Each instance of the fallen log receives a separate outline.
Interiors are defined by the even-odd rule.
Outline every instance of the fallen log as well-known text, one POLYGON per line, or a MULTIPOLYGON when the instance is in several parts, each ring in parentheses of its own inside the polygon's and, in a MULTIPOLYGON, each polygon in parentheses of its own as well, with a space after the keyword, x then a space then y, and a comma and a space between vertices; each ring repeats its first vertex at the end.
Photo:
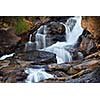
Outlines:
POLYGON ((87 61, 85 63, 85 61, 82 63, 75 66, 73 66, 73 68, 79 70, 85 69, 89 68, 87 69, 92 69, 98 67, 100 67, 100 60, 94 59, 93 60, 87 61))
POLYGON ((60 77, 50 78, 42 81, 40 82, 45 82, 52 81, 50 82, 54 81, 58 81, 56 80, 60 81, 64 81, 69 80, 73 78, 78 77, 82 75, 87 71, 89 70, 87 69, 83 70, 81 70, 81 71, 73 75, 66 77, 60 77))
POLYGON ((92 54, 85 57, 84 60, 92 58, 96 58, 97 56, 100 57, 100 51, 97 52, 92 54))

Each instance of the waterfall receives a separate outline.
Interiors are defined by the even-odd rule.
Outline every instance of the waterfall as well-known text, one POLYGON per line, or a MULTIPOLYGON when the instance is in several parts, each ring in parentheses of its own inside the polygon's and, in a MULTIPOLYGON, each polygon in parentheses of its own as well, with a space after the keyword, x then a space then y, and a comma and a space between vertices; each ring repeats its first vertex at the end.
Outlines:
POLYGON ((30 34, 29 37, 29 41, 25 44, 25 48, 24 51, 27 51, 34 50, 35 46, 35 45, 32 41, 32 34, 30 34))
POLYGON ((43 49, 43 50, 55 53, 56 54, 57 62, 58 64, 66 62, 72 61, 72 57, 70 53, 65 49, 66 47, 67 45, 67 47, 70 46, 74 46, 74 45, 77 41, 79 36, 82 34, 83 30, 81 26, 81 17, 80 16, 77 16, 69 18, 65 24, 61 22, 61 24, 63 24, 65 26, 66 30, 66 42, 59 42, 59 41, 52 45, 48 47, 43 49))
POLYGON ((54 44, 53 45, 48 47, 44 49, 45 51, 52 52, 56 54, 57 62, 58 64, 63 63, 67 61, 70 62, 68 61, 72 61, 72 58, 69 52, 65 49, 66 45, 66 42, 58 42, 54 44))
POLYGON ((46 38, 45 40, 46 35, 44 34, 37 33, 36 36, 36 49, 41 49, 46 47, 46 38))
POLYGON ((83 32, 83 28, 81 26, 81 17, 79 16, 74 16, 76 17, 69 18, 65 24, 66 30, 67 28, 66 34, 67 38, 66 36, 67 40, 67 45, 74 45, 77 41, 79 37, 82 33, 83 32))
POLYGON ((41 49, 46 47, 46 25, 42 25, 44 26, 40 26, 40 27, 37 31, 35 38, 36 38, 36 49, 41 49))
MULTIPOLYGON (((51 52, 56 54, 57 62, 59 64, 72 61, 72 57, 70 53, 66 48, 69 48, 70 50, 70 45, 72 48, 77 41, 79 36, 82 34, 83 30, 81 26, 81 17, 77 16, 76 17, 72 17, 68 19, 66 23, 60 23, 63 24, 65 26, 66 30, 66 40, 65 42, 61 42, 57 41, 56 43, 52 45, 47 47, 46 44, 46 38, 47 34, 46 25, 42 25, 37 31, 35 39, 36 39, 36 45, 37 49, 45 51, 51 52)), ((26 82, 30 83, 34 82, 38 82, 45 79, 53 78, 54 76, 46 72, 45 72, 44 68, 37 69, 33 68, 29 68, 25 70, 27 74, 29 74, 26 80, 26 82)), ((81 53, 80 55, 82 56, 81 53)))
POLYGON ((43 68, 37 69, 29 68, 24 71, 28 74, 29 74, 26 80, 24 81, 28 83, 38 82, 42 80, 44 80, 50 78, 54 78, 54 76, 44 71, 46 70, 43 68))

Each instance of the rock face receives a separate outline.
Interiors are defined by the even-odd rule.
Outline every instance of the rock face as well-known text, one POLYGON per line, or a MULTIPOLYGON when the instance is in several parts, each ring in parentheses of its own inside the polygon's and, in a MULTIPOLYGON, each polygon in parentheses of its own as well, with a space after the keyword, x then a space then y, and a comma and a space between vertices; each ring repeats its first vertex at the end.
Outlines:
POLYGON ((17 36, 16 35, 14 30, 10 28, 8 29, 0 29, 0 55, 7 53, 9 53, 13 52, 17 44, 20 40, 21 38, 17 36))
POLYGON ((84 16, 83 18, 82 16, 82 20, 81 24, 83 28, 87 30, 92 34, 93 34, 93 35, 95 39, 99 39, 100 37, 100 16, 84 16))
POLYGON ((84 56, 91 54, 97 51, 96 43, 93 37, 93 36, 89 31, 85 30, 84 30, 81 36, 79 37, 78 42, 79 47, 79 51, 82 52, 84 56))

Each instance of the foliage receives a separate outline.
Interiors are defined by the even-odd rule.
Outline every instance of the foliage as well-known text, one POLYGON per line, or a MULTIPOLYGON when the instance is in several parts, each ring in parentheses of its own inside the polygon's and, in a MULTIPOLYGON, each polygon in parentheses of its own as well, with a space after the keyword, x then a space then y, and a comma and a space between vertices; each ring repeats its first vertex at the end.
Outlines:
POLYGON ((15 28, 17 33, 23 32, 29 29, 29 25, 22 19, 24 18, 20 18, 20 17, 16 19, 16 24, 15 28))

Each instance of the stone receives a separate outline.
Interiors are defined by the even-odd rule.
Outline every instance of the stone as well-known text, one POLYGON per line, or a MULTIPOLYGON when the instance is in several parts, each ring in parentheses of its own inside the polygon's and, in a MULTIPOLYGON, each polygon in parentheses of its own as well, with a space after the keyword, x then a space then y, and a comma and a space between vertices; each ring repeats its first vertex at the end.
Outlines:
POLYGON ((95 39, 99 39, 100 37, 100 33, 99 35, 100 31, 100 16, 83 16, 82 18, 81 25, 84 29, 88 30, 94 37, 95 39))
POLYGON ((92 35, 89 31, 85 30, 84 30, 81 36, 79 37, 78 42, 78 47, 79 45, 78 50, 83 53, 84 56, 86 56, 93 53, 97 51, 96 43, 95 40, 94 40, 92 35))
POLYGON ((0 55, 7 54, 5 53, 10 53, 14 52, 18 42, 19 42, 21 38, 16 35, 14 30, 10 28, 6 29, 0 29, 0 55))
POLYGON ((51 22, 47 24, 46 29, 47 30, 46 33, 47 34, 46 37, 46 42, 47 44, 45 45, 49 46, 57 42, 58 41, 62 42, 66 41, 66 35, 65 30, 66 30, 64 25, 63 25, 58 22, 51 22))
POLYGON ((32 61, 33 66, 34 65, 39 64, 41 65, 42 64, 47 64, 56 63, 57 62, 56 57, 56 55, 52 53, 44 51, 34 50, 30 51, 24 52, 23 51, 21 52, 17 52, 15 56, 13 57, 16 59, 23 61, 32 61))

